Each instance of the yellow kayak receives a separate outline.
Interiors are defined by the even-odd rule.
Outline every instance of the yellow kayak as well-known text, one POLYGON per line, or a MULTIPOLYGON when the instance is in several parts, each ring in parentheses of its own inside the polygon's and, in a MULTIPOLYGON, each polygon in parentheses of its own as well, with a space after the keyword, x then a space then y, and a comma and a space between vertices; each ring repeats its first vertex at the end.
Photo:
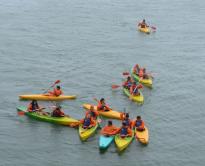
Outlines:
POLYGON ((136 136, 135 134, 136 140, 137 140, 143 144, 148 144, 149 140, 149 132, 147 127, 145 125, 145 130, 143 131, 139 131, 135 129, 135 130, 136 136))
POLYGON ((52 101, 56 101, 65 100, 74 99, 77 97, 74 95, 70 96, 66 95, 61 95, 57 97, 58 96, 52 96, 44 94, 34 94, 30 95, 21 95, 18 97, 22 100, 37 100, 52 101))
POLYGON ((143 103, 144 101, 144 97, 141 91, 139 89, 140 95, 135 96, 131 95, 128 89, 124 88, 123 87, 123 91, 125 95, 126 95, 132 100, 139 103, 143 103))
POLYGON ((130 137, 121 138, 120 135, 120 134, 115 135, 115 141, 118 151, 120 152, 127 148, 128 146, 132 141, 134 137, 134 131, 132 131, 132 136, 130 137))
MULTIPOLYGON (((100 115, 101 115, 108 118, 117 119, 121 119, 121 113, 113 110, 112 109, 106 112, 102 111, 98 111, 100 115)), ((92 104, 83 104, 83 106, 84 108, 89 110, 91 105, 92 104)), ((94 106, 94 110, 97 111, 97 106, 94 106)))
MULTIPOLYGON (((82 126, 84 125, 80 124, 79 126, 79 135, 81 140, 84 141, 85 141, 90 137, 96 132, 98 126, 98 122, 97 121, 95 126, 88 129, 84 129, 82 126)), ((95 120, 98 121, 98 120, 99 119, 95 120)))
POLYGON ((138 30, 141 32, 148 34, 150 34, 151 31, 149 27, 142 28, 139 26, 138 25, 138 30))

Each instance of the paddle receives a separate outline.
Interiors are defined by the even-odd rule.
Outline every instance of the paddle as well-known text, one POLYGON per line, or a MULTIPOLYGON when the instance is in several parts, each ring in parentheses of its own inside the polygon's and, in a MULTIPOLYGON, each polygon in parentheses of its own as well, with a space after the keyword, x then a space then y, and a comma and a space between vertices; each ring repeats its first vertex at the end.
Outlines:
POLYGON ((111 87, 113 88, 111 89, 116 89, 120 87, 121 87, 121 85, 117 85, 113 84, 111 87))
POLYGON ((127 76, 131 74, 128 72, 125 72, 121 73, 125 76, 127 76))
MULTIPOLYGON (((18 110, 17 114, 20 116, 24 116, 27 111, 25 112, 26 111, 22 111, 18 110)), ((38 109, 35 111, 40 111, 47 108, 44 107, 42 108, 38 109)))
POLYGON ((56 80, 47 90, 43 92, 43 94, 47 93, 49 89, 53 87, 57 84, 60 83, 60 80, 56 80))

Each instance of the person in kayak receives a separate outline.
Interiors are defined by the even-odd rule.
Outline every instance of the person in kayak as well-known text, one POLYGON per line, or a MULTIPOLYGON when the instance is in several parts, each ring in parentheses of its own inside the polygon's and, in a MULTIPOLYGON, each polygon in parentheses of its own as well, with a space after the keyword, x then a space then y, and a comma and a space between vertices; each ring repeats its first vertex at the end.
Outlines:
POLYGON ((82 127, 85 129, 94 127, 96 124, 95 120, 94 120, 90 114, 87 114, 84 119, 80 120, 80 123, 84 125, 82 127))
POLYGON ((136 64, 133 69, 133 73, 137 75, 139 75, 140 68, 138 64, 136 64))
POLYGON ((146 22, 144 18, 143 21, 137 25, 140 26, 142 28, 150 27, 146 24, 146 22))
POLYGON ((119 133, 120 128, 117 127, 113 125, 111 120, 109 120, 107 126, 103 127, 102 131, 101 129, 101 134, 107 136, 114 135, 118 133, 119 133))
POLYGON ((141 116, 137 116, 136 119, 137 120, 134 120, 132 125, 133 127, 134 128, 135 128, 139 131, 144 131, 145 128, 144 125, 145 127, 144 122, 141 118, 141 116))
POLYGON ((64 117, 65 115, 61 108, 61 106, 58 106, 53 110, 52 115, 54 117, 64 117))
POLYGON ((120 129, 120 134, 121 138, 127 137, 127 136, 131 137, 132 135, 132 130, 125 124, 127 123, 123 121, 122 123, 122 127, 120 129))
POLYGON ((125 122, 127 127, 132 128, 132 122, 129 117, 129 113, 124 113, 123 117, 122 118, 123 122, 125 122))
POLYGON ((60 86, 58 85, 59 86, 55 86, 57 87, 52 90, 54 91, 49 91, 48 93, 53 96, 56 96, 57 97, 63 94, 63 93, 60 86))
POLYGON ((86 111, 86 115, 90 114, 92 118, 93 116, 93 119, 97 119, 98 115, 99 117, 99 112, 95 110, 93 105, 92 105, 89 107, 91 108, 86 111))
POLYGON ((39 112, 43 110, 44 109, 46 108, 41 108, 38 104, 36 100, 32 100, 27 109, 28 112, 39 112))
POLYGON ((140 93, 138 89, 138 87, 136 83, 137 82, 133 82, 132 86, 130 88, 130 94, 134 96, 136 96, 140 95, 140 93))
POLYGON ((95 97, 94 100, 98 102, 98 103, 97 107, 98 111, 102 111, 106 112, 110 110, 109 106, 105 103, 105 99, 103 98, 99 99, 101 100, 99 102, 95 97))
POLYGON ((128 76, 126 81, 123 83, 123 87, 129 90, 130 90, 130 88, 133 82, 130 76, 128 76))

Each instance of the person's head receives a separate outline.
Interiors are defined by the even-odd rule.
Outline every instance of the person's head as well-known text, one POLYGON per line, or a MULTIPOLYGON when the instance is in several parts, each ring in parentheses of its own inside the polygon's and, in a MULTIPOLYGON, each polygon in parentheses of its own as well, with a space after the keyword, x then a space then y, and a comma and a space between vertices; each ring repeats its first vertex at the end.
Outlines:
POLYGON ((57 106, 56 108, 57 110, 61 110, 62 107, 61 106, 57 106))
POLYGON ((131 77, 129 75, 127 78, 127 81, 130 81, 131 79, 131 77))
POLYGON ((32 100, 32 104, 37 104, 37 100, 32 100))
POLYGON ((137 120, 141 120, 141 116, 137 116, 136 118, 137 120))
POLYGON ((137 68, 139 68, 139 65, 137 64, 134 66, 137 68))
POLYGON ((59 91, 61 88, 59 85, 55 87, 58 89, 59 91))
POLYGON ((108 122, 108 126, 112 126, 112 121, 110 119, 108 122))
POLYGON ((104 103, 105 101, 104 97, 103 99, 102 97, 100 100, 101 103, 104 103))
POLYGON ((126 122, 124 120, 122 123, 123 128, 124 127, 126 126, 126 122))
POLYGON ((126 113, 125 116, 127 118, 129 118, 129 113, 126 113))
POLYGON ((145 19, 143 19, 143 23, 145 23, 145 19))

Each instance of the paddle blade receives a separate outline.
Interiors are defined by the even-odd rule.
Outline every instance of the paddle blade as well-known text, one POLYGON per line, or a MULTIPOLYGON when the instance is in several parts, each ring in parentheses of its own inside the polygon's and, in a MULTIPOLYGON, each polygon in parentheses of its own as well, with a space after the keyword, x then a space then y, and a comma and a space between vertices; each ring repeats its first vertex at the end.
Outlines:
POLYGON ((156 27, 152 26, 150 27, 154 30, 156 30, 156 27))
POLYGON ((23 111, 18 111, 18 115, 20 116, 24 116, 25 114, 25 112, 23 111))
POLYGON ((129 75, 130 75, 129 72, 123 72, 123 74, 124 76, 129 75))
POLYGON ((54 84, 56 84, 60 83, 60 80, 56 80, 54 84))
POLYGON ((120 85, 112 85, 112 89, 115 89, 120 87, 120 85))

